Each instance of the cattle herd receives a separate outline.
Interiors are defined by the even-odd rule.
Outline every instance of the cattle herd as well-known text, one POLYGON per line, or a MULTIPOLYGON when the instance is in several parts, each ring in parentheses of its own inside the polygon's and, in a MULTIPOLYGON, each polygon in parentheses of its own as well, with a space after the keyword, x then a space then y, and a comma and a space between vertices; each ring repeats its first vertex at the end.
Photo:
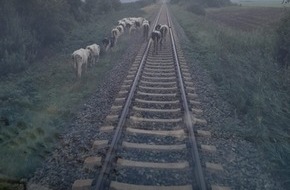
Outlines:
MULTIPOLYGON (((134 33, 142 29, 143 33, 142 37, 144 41, 148 40, 150 25, 150 21, 149 21, 142 17, 128 17, 122 19, 117 22, 117 26, 112 29, 110 36, 103 39, 102 42, 102 51, 106 52, 110 49, 116 46, 119 37, 127 31, 130 34, 134 33)), ((94 44, 87 46, 84 50, 84 48, 79 49, 73 52, 72 57, 72 64, 74 69, 76 73, 77 78, 81 78, 83 67, 86 71, 88 66, 92 66, 98 62, 100 54, 101 49, 100 45, 94 44)), ((151 33, 150 38, 152 39, 154 47, 153 53, 158 54, 158 46, 160 50, 162 47, 162 43, 166 40, 166 36, 170 28, 166 24, 164 25, 158 24, 151 33)))

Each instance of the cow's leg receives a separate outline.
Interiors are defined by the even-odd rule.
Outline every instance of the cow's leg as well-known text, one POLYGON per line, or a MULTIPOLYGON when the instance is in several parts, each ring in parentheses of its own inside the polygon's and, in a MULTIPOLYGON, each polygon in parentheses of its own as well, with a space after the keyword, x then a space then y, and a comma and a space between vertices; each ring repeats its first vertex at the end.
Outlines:
POLYGON ((77 77, 80 78, 81 78, 82 70, 82 64, 80 63, 78 63, 77 68, 77 77))

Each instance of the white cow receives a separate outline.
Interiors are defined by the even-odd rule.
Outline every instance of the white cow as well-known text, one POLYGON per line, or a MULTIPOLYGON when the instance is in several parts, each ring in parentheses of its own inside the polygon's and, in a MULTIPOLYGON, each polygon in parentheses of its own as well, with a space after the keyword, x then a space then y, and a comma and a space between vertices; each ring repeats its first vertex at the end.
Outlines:
POLYGON ((165 25, 161 25, 160 30, 159 30, 161 33, 162 40, 166 41, 166 37, 169 32, 169 28, 168 25, 164 24, 165 25))
POLYGON ((118 26, 119 25, 123 26, 124 29, 126 26, 126 22, 122 20, 119 20, 118 22, 118 26))
POLYGON ((115 38, 114 45, 116 45, 118 38, 120 35, 120 31, 116 28, 114 28, 113 30, 112 28, 111 35, 115 38))
POLYGON ((123 25, 119 25, 116 27, 119 31, 119 32, 121 36, 124 32, 124 26, 123 25))
POLYGON ((145 22, 144 20, 142 24, 143 34, 143 39, 146 40, 148 39, 149 30, 150 28, 149 21, 145 20, 145 22))
POLYGON ((86 49, 90 50, 90 58, 91 58, 89 62, 90 65, 94 65, 99 59, 100 53, 100 46, 96 44, 93 44, 88 46, 87 45, 86 49))
POLYGON ((90 50, 81 48, 81 49, 74 51, 72 55, 72 63, 73 67, 76 71, 76 74, 77 78, 81 78, 82 73, 82 69, 83 65, 85 66, 85 70, 87 70, 88 58, 89 60, 90 54, 90 50))
POLYGON ((161 37, 162 39, 161 32, 157 30, 153 30, 151 34, 151 38, 153 42, 153 49, 152 54, 158 54, 158 46, 160 47, 160 51, 161 49, 162 44, 161 37))
POLYGON ((143 22, 145 19, 142 17, 136 17, 138 18, 134 18, 136 27, 139 28, 141 27, 143 22))
POLYGON ((129 29, 129 34, 134 33, 135 33, 135 32, 137 29, 138 28, 134 25, 136 24, 132 24, 129 29))

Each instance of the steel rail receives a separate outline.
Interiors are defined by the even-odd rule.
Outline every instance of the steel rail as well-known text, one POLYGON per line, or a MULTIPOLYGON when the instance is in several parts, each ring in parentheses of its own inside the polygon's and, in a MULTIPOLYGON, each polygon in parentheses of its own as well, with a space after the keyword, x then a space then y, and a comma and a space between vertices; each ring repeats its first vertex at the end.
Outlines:
MULTIPOLYGON (((136 90, 137 84, 140 78, 143 66, 144 66, 145 62, 147 56, 149 51, 150 45, 152 42, 151 38, 148 42, 141 61, 136 75, 125 104, 123 110, 122 110, 120 118, 117 125, 116 130, 111 143, 110 145, 103 164, 95 186, 94 189, 97 190, 103 190, 105 184, 104 184, 106 180, 109 176, 112 164, 112 160, 114 159, 114 154, 117 148, 117 145, 121 137, 121 133, 125 123, 134 94, 136 90)), ((151 33, 155 26, 156 26, 160 16, 161 12, 162 9, 164 5, 162 5, 156 18, 153 26, 151 29, 151 33)))
POLYGON ((183 105, 185 115, 184 116, 184 123, 186 126, 188 130, 189 134, 189 142, 191 147, 190 150, 192 158, 192 162, 194 165, 193 169, 193 173, 194 173, 198 184, 199 190, 207 190, 206 186, 202 168, 198 151, 196 140, 193 129, 194 125, 192 121, 192 113, 189 108, 185 90, 182 78, 181 70, 179 64, 175 41, 173 34, 173 27, 170 15, 167 7, 166 5, 167 20, 168 18, 170 36, 173 48, 174 57, 176 65, 179 82, 181 94, 183 105))

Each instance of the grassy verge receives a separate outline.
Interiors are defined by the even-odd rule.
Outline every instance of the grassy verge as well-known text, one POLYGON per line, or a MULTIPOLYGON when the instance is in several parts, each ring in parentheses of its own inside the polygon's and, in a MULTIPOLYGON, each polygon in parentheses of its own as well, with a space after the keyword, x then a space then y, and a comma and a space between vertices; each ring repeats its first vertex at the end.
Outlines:
POLYGON ((129 35, 122 36, 118 42, 118 46, 111 52, 101 57, 97 65, 89 70, 81 80, 77 81, 70 62, 70 56, 73 51, 80 48, 93 43, 100 43, 102 38, 109 34, 111 29, 120 18, 131 16, 143 16, 148 17, 150 13, 146 13, 133 5, 127 5, 123 10, 106 15, 100 16, 92 22, 76 27, 73 31, 67 38, 64 43, 60 45, 46 57, 34 63, 26 70, 17 74, 12 74, 1 79, 0 84, 0 115, 1 119, 0 124, 0 177, 17 178, 29 177, 29 176, 47 155, 57 141, 61 132, 66 128, 66 123, 74 116, 76 109, 85 98, 92 94, 100 83, 105 80, 106 74, 116 63, 119 58, 125 51, 128 44, 129 35))
POLYGON ((273 57, 275 51, 276 35, 274 30, 257 30, 250 32, 245 32, 222 25, 202 17, 197 16, 177 6, 172 6, 172 10, 178 21, 181 25, 190 41, 190 44, 184 44, 185 51, 189 51, 191 56, 189 59, 193 60, 204 68, 209 71, 210 75, 217 86, 218 92, 223 98, 236 108, 235 112, 238 117, 246 124, 247 128, 241 128, 232 126, 228 127, 225 126, 225 130, 240 136, 247 140, 255 143, 265 154, 265 158, 270 159, 274 165, 268 167, 284 176, 289 186, 290 167, 286 164, 290 162, 290 140, 289 133, 290 111, 290 75, 289 70, 281 70, 273 57))

